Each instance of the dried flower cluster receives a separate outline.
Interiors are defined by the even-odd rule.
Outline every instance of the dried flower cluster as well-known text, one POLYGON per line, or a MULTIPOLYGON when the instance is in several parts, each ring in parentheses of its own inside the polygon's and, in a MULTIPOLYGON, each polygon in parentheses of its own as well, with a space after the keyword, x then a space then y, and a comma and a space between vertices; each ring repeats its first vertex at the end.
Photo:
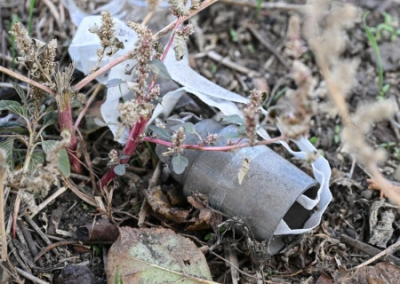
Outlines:
POLYGON ((315 55, 315 57, 324 77, 329 93, 337 108, 341 117, 345 127, 342 134, 342 139, 344 143, 344 149, 348 151, 355 156, 358 161, 363 164, 371 174, 374 180, 383 193, 398 204, 400 204, 400 196, 398 192, 383 176, 379 170, 377 164, 383 161, 385 154, 380 150, 375 150, 367 144, 364 138, 364 134, 369 130, 371 124, 376 121, 390 118, 395 115, 396 110, 393 102, 387 101, 383 101, 363 106, 358 108, 353 117, 350 116, 346 102, 346 94, 350 89, 358 62, 354 61, 345 60, 341 58, 341 53, 344 49, 347 36, 346 35, 343 28, 347 28, 352 26, 358 17, 358 12, 356 8, 348 4, 334 3, 327 1, 317 1, 308 1, 310 4, 305 18, 304 33, 315 55))
MULTIPOLYGON (((47 45, 44 43, 38 40, 30 38, 27 31, 21 27, 20 23, 15 23, 10 32, 15 38, 16 45, 22 57, 19 57, 18 60, 23 61, 30 72, 31 76, 34 80, 47 86, 53 89, 54 85, 52 78, 55 72, 55 60, 57 45, 57 41, 54 39, 50 41, 47 45)), ((44 93, 39 88, 32 88, 32 95, 35 100, 39 100, 44 93)))
POLYGON ((345 143, 343 151, 353 154, 358 161, 363 165, 367 165, 371 163, 375 163, 379 164, 385 160, 386 154, 385 150, 380 148, 375 150, 365 141, 364 137, 370 130, 373 123, 385 120, 388 120, 392 118, 398 110, 395 101, 387 100, 385 101, 379 101, 363 105, 358 107, 356 112, 352 117, 353 124, 357 127, 349 126, 345 127, 342 132, 342 139, 345 143))
POLYGON ((263 97, 263 93, 255 89, 251 91, 248 105, 243 110, 244 115, 245 119, 246 129, 246 135, 249 140, 250 145, 253 145, 255 143, 257 134, 256 133, 256 129, 258 122, 258 117, 259 109, 262 103, 263 97))
POLYGON ((114 165, 115 165, 120 163, 120 159, 118 153, 118 151, 114 149, 112 149, 109 153, 109 160, 110 158, 109 164, 114 165))
POLYGON ((165 156, 174 154, 179 154, 183 153, 184 150, 182 146, 186 137, 185 134, 184 129, 185 128, 181 127, 172 135, 172 147, 168 148, 168 151, 162 154, 165 156))
POLYGON ((218 134, 215 134, 212 133, 208 134, 204 142, 206 143, 204 144, 215 144, 217 141, 219 137, 218 134))
POLYGON ((290 74, 297 86, 297 90, 287 89, 286 96, 290 99, 290 104, 286 112, 279 116, 278 124, 282 133, 288 138, 297 139, 301 136, 304 136, 308 134, 309 130, 310 121, 313 114, 313 110, 310 98, 316 85, 316 80, 312 77, 311 70, 305 65, 296 59, 293 63, 292 69, 290 74))
POLYGON ((102 48, 98 49, 97 52, 98 60, 94 67, 92 68, 92 72, 96 71, 99 65, 105 54, 108 56, 112 56, 119 50, 124 48, 124 44, 115 36, 115 24, 113 21, 110 13, 104 10, 101 14, 101 25, 99 28, 96 24, 88 30, 96 35, 100 38, 102 48))
POLYGON ((140 24, 129 22, 128 25, 137 32, 139 38, 135 45, 135 51, 133 54, 133 58, 137 60, 137 65, 135 70, 136 80, 133 82, 127 82, 127 86, 131 91, 135 93, 135 98, 119 105, 120 116, 121 120, 124 125, 132 126, 136 123, 140 121, 141 118, 146 118, 150 117, 153 108, 152 101, 157 100, 160 94, 160 89, 159 85, 155 85, 149 92, 147 81, 151 69, 149 64, 152 59, 159 56, 159 54, 155 49, 156 44, 152 40, 152 34, 150 29, 140 24))
POLYGON ((191 5, 190 9, 196 10, 200 9, 201 1, 202 0, 191 0, 191 5))
POLYGON ((188 40, 189 36, 194 33, 194 28, 192 24, 188 24, 188 25, 183 26, 180 30, 176 31, 174 39, 174 48, 176 60, 182 60, 183 57, 185 53, 186 47, 185 41, 188 40))
POLYGON ((66 131, 61 133, 62 140, 54 144, 54 145, 47 155, 47 164, 44 166, 40 164, 35 167, 31 173, 24 172, 24 168, 17 171, 8 173, 6 184, 14 188, 19 188, 21 191, 22 199, 27 206, 32 212, 36 206, 35 197, 39 196, 43 197, 47 196, 51 186, 56 183, 57 177, 61 174, 57 166, 59 159, 59 155, 62 150, 69 146, 71 136, 66 131))
POLYGON ((128 84, 128 88, 134 92, 138 100, 143 100, 147 102, 151 101, 158 97, 160 88, 156 86, 148 93, 146 80, 149 76, 149 73, 151 69, 149 65, 150 61, 156 56, 158 56, 158 52, 155 51, 156 43, 153 42, 152 37, 152 33, 150 29, 142 25, 133 22, 129 22, 128 26, 137 32, 139 38, 135 45, 135 51, 132 57, 137 60, 137 64, 135 72, 136 78, 136 82, 128 84))
POLYGON ((147 0, 146 3, 147 1, 147 6, 151 9, 149 10, 154 10, 159 6, 160 0, 147 0))
POLYGON ((177 16, 184 16, 188 15, 188 11, 186 9, 187 0, 168 0, 168 2, 172 9, 173 14, 177 16))
POLYGON ((287 39, 285 52, 291 57, 292 57, 297 60, 298 59, 307 51, 307 48, 304 41, 301 38, 301 34, 300 29, 301 31, 300 22, 300 18, 299 16, 295 14, 290 17, 287 33, 287 39))
POLYGON ((122 124, 133 127, 132 126, 136 123, 142 118, 148 118, 151 114, 153 108, 152 104, 146 103, 139 103, 138 99, 133 99, 131 100, 120 104, 119 107, 120 117, 122 124))

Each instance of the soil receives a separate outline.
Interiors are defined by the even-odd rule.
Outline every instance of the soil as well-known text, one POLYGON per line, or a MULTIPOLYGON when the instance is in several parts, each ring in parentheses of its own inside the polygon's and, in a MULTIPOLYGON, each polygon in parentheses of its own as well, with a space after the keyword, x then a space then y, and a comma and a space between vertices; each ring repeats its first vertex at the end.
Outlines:
MULTIPOLYGON (((366 277, 359 276, 359 281, 347 282, 342 278, 346 271, 364 262, 376 254, 361 249, 370 241, 374 232, 370 223, 385 216, 383 212, 390 211, 395 215, 389 226, 394 232, 386 241, 372 247, 382 250, 397 242, 400 237, 399 212, 385 199, 381 199, 378 191, 369 190, 367 181, 369 174, 344 151, 340 139, 341 119, 330 105, 327 93, 322 92, 314 99, 319 107, 311 121, 309 137, 329 162, 332 169, 330 188, 333 198, 324 215, 320 225, 311 232, 289 243, 282 253, 265 260, 263 272, 267 283, 369 283, 366 277), (344 235, 359 242, 352 244, 344 235)), ((294 14, 294 10, 262 9, 258 12, 255 8, 244 5, 216 3, 195 17, 196 32, 188 42, 191 67, 210 80, 229 90, 246 96, 255 88, 270 93, 277 88, 271 101, 271 107, 285 100, 277 95, 285 88, 296 88, 295 83, 287 77, 292 60, 285 52, 286 34, 290 17, 294 14), (249 72, 236 71, 206 56, 209 49, 241 66, 246 67, 260 75, 256 77, 249 72), (273 48, 266 48, 259 37, 268 43, 273 48)), ((46 281, 56 283, 72 283, 70 273, 63 268, 77 265, 89 267, 89 271, 79 272, 84 275, 93 274, 82 283, 106 283, 105 262, 111 241, 86 241, 83 246, 77 243, 57 246, 58 255, 48 252, 36 264, 30 273, 46 281)), ((157 163, 153 147, 142 143, 138 148, 125 176, 116 179, 113 184, 111 221, 119 226, 137 227, 144 196, 143 190, 147 188, 157 163)), ((49 235, 52 242, 64 240, 83 240, 77 233, 84 226, 102 218, 109 208, 100 211, 86 203, 71 191, 67 191, 42 210, 33 221, 49 235)), ((383 31, 379 46, 383 62, 384 84, 390 86, 384 98, 393 98, 400 104, 400 2, 371 0, 365 1, 348 1, 358 6, 362 12, 371 11, 367 19, 369 27, 375 27, 384 22, 384 12, 392 17, 392 29, 397 30, 398 38, 391 38, 391 33, 383 31)), ((348 40, 343 56, 347 58, 357 58, 360 62, 353 87, 347 98, 349 108, 352 113, 358 105, 378 100, 378 74, 375 54, 370 45, 361 19, 347 34, 348 40)), ((56 9, 66 14, 60 28, 45 1, 37 1, 33 10, 32 36, 47 42, 55 37, 59 44, 56 60, 60 66, 66 66, 71 62, 66 49, 76 30, 69 17, 68 13, 57 0, 53 2, 56 9)), ((373 147, 384 147, 389 158, 380 168, 388 179, 395 182, 400 180, 400 131, 392 122, 375 123, 366 138, 373 147)), ((88 119, 80 126, 84 141, 83 147, 90 156, 95 176, 101 177, 107 169, 107 157, 111 149, 121 149, 107 127, 97 127, 88 119)), ((28 21, 29 1, 11 1, 3 0, 0 4, 0 65, 12 69, 12 49, 10 36, 7 32, 13 19, 17 17, 27 26, 28 21)), ((167 220, 148 209, 147 226, 163 226, 190 237, 200 247, 212 247, 214 252, 224 257, 224 246, 203 239, 214 230, 185 231, 183 226, 167 220)), ((257 268, 252 263, 243 238, 231 239, 226 236, 225 242, 238 249, 236 253, 240 269, 255 277, 257 268)), ((221 283, 232 283, 230 268, 225 262, 210 253, 205 253, 214 281, 221 283)), ((175 112, 190 111, 199 116, 210 117, 216 111, 194 99, 190 104, 184 103, 175 112)), ((0 99, 20 100, 15 91, 2 83, 12 82, 8 76, 0 73, 0 99)), ((309 50, 301 59, 312 71, 320 86, 322 79, 312 54, 309 50)), ((18 224, 31 232, 32 241, 39 251, 47 247, 22 216, 18 224)), ((274 150, 306 172, 311 172, 310 165, 296 160, 281 147, 273 146, 274 150)), ((84 177, 72 176, 76 186, 92 195, 90 180, 87 173, 84 177)), ((181 186, 170 178, 162 181, 161 187, 164 192, 181 192, 181 186)), ((106 92, 102 89, 89 111, 88 116, 97 116, 106 92)), ((20 238, 10 240, 19 254, 33 259, 36 255, 20 244, 20 238)), ((400 277, 400 269, 391 268, 389 273, 384 260, 379 260, 371 265, 372 270, 377 262, 387 275, 400 277)), ((108 1, 78 1, 86 11, 91 11, 108 1)), ((15 195, 11 194, 6 203, 6 221, 14 209, 15 195)), ((264 124, 272 136, 278 135, 279 131, 273 123, 264 124)), ((255 279, 242 274, 239 283, 255 283, 255 279)), ((59 131, 57 124, 46 133, 47 137, 58 135, 59 131)), ((10 254, 10 265, 21 267, 14 254, 10 254)), ((26 68, 17 63, 15 70, 27 76, 26 68)), ((89 96, 93 90, 93 83, 82 91, 89 96)), ((193 206, 184 200, 178 207, 187 209, 193 206)), ((74 75, 76 82, 84 76, 77 71, 74 75)), ((395 259, 388 260, 394 262, 400 258, 400 252, 394 252, 395 259)), ((284 2, 305 5, 303 0, 284 2)), ((387 281, 378 283, 399 283, 387 281)), ((38 199, 37 204, 44 200, 38 199)))

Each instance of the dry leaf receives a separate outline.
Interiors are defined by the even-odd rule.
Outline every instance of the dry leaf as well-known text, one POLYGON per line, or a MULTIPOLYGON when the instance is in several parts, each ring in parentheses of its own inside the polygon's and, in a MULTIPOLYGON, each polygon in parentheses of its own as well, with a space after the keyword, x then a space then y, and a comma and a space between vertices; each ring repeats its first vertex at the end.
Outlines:
POLYGON ((151 207, 154 212, 159 214, 168 219, 178 224, 185 223, 189 214, 189 210, 184 210, 177 208, 172 207, 169 200, 167 195, 163 193, 160 186, 157 186, 151 193, 145 189, 145 194, 147 201, 151 207))
POLYGON ((199 214, 194 214, 193 218, 189 221, 194 223, 188 226, 185 230, 200 230, 212 228, 216 228, 222 221, 222 216, 216 213, 210 209, 209 204, 208 198, 206 195, 196 192, 198 193, 192 193, 192 195, 187 198, 189 203, 195 208, 199 210, 199 214))
POLYGON ((381 284, 395 284, 399 283, 400 268, 388 262, 382 262, 372 266, 364 266, 358 269, 352 274, 351 272, 337 271, 335 277, 335 283, 348 284, 358 283, 381 284))
POLYGON ((164 283, 216 283, 211 281, 211 274, 204 256, 192 241, 179 235, 175 234, 172 230, 151 228, 152 229, 135 229, 123 226, 120 230, 120 236, 110 249, 108 255, 106 274, 109 284, 120 283, 128 283, 132 284, 139 283, 153 284, 164 283))

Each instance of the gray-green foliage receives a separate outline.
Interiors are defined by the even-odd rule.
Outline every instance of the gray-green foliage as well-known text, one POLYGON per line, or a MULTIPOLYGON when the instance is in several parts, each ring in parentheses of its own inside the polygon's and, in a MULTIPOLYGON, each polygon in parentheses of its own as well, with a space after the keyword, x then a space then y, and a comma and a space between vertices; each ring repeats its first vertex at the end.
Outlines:
MULTIPOLYGON (((45 164, 45 155, 48 155, 51 149, 57 141, 53 140, 44 140, 43 135, 46 128, 57 123, 58 116, 53 107, 37 107, 38 105, 30 101, 26 93, 18 84, 13 84, 22 102, 8 100, 0 100, 0 111, 8 111, 17 115, 20 119, 2 123, 0 127, 0 147, 6 151, 7 157, 7 162, 11 170, 13 170, 17 161, 22 165, 25 171, 31 172, 40 164, 45 164), (21 141, 26 147, 26 151, 20 151, 20 149, 15 149, 16 144, 15 141, 21 141), (19 158, 17 154, 25 153, 25 157, 19 158)), ((67 177, 70 175, 70 166, 68 156, 66 150, 62 148, 59 152, 58 168, 61 174, 67 177)))

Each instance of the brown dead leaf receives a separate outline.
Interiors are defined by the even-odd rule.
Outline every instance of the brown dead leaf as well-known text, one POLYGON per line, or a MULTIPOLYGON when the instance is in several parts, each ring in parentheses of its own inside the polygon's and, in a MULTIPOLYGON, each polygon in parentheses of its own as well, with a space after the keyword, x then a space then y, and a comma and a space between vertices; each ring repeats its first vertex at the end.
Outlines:
POLYGON ((118 227, 114 224, 110 223, 108 219, 100 219, 95 222, 87 224, 85 226, 78 228, 75 234, 78 240, 83 241, 105 241, 114 242, 117 238, 119 234, 118 227))
POLYGON ((334 283, 332 278, 325 274, 321 274, 317 280, 315 284, 332 284, 334 283))
POLYGON ((206 195, 199 193, 194 193, 188 197, 188 201, 193 207, 199 211, 199 214, 192 217, 190 221, 195 224, 190 225, 185 229, 189 230, 200 230, 212 228, 216 228, 216 226, 222 222, 222 216, 216 213, 209 208, 208 199, 206 195))
POLYGON ((335 276, 335 283, 340 284, 366 283, 371 284, 398 284, 399 282, 400 268, 388 262, 382 262, 372 266, 365 266, 358 269, 353 273, 349 271, 349 272, 338 272, 335 276))
POLYGON ((353 187, 355 187, 361 190, 363 189, 361 185, 356 181, 348 177, 346 173, 337 169, 332 169, 332 176, 330 181, 330 185, 331 185, 335 184, 340 185, 349 189, 353 187))
POLYGON ((172 207, 169 200, 167 195, 163 193, 160 186, 157 186, 151 193, 145 189, 145 194, 147 201, 151 207, 154 212, 176 223, 180 224, 186 222, 190 212, 189 210, 184 210, 172 207))
POLYGON ((109 284, 120 283, 128 283, 132 284, 139 283, 153 284, 160 283, 212 283, 211 276, 205 257, 192 241, 179 235, 175 234, 172 230, 151 228, 152 229, 136 229, 125 227, 120 228, 120 236, 110 249, 108 255, 106 273, 109 284))

